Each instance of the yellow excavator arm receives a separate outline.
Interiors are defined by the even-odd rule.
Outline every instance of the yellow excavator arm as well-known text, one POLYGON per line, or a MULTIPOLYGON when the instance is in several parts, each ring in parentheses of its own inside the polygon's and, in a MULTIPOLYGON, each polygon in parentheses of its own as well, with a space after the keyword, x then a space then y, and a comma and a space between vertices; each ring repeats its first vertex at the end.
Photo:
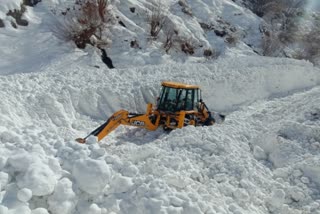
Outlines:
POLYGON ((80 143, 85 143, 87 138, 91 135, 98 137, 98 141, 102 140, 102 139, 114 130, 120 125, 126 125, 138 127, 147 129, 153 131, 157 129, 159 125, 160 117, 160 115, 152 113, 152 104, 148 104, 147 107, 147 112, 146 114, 142 114, 130 113, 128 111, 124 110, 120 110, 116 112, 103 124, 90 133, 88 136, 84 138, 79 138, 75 140, 80 143))

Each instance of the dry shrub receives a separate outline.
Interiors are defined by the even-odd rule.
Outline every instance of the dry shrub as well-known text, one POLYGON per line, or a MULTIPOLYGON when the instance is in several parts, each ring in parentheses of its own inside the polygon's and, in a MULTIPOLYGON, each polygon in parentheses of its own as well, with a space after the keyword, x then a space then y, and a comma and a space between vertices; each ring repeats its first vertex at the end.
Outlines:
POLYGON ((218 53, 213 49, 209 48, 211 49, 204 49, 203 54, 207 59, 213 58, 217 58, 218 57, 218 53))
POLYGON ((213 51, 210 49, 205 49, 203 53, 204 56, 207 57, 211 57, 213 55, 213 51))
POLYGON ((236 27, 233 26, 228 22, 224 20, 220 17, 218 17, 217 22, 217 24, 200 22, 199 23, 201 27, 204 31, 209 31, 213 30, 216 35, 220 37, 224 37, 228 35, 232 35, 236 33, 239 33, 236 27))
POLYGON ((29 6, 34 6, 38 3, 42 1, 41 0, 23 0, 23 4, 29 6))
POLYGON ((199 22, 200 25, 203 30, 208 31, 215 29, 214 28, 212 25, 213 24, 208 24, 203 22, 199 22))
POLYGON ((283 45, 279 39, 279 35, 273 32, 268 36, 264 36, 262 42, 262 54, 265 56, 272 56, 276 57, 277 56, 281 56, 283 53, 284 46, 283 45))
POLYGON ((131 7, 129 8, 132 13, 135 13, 136 8, 135 7, 131 7))
POLYGON ((215 49, 207 48, 209 49, 204 49, 203 54, 203 56, 207 58, 208 59, 214 59, 218 58, 219 54, 220 53, 215 50, 215 49))
POLYGON ((63 21, 58 23, 54 31, 59 38, 61 38, 74 41, 77 47, 82 49, 85 48, 86 44, 92 44, 91 37, 95 36, 97 42, 103 44, 107 42, 102 37, 102 33, 105 27, 113 21, 113 15, 110 9, 108 9, 109 1, 107 0, 76 0, 75 4, 72 8, 68 8, 60 13, 64 17, 63 21))
POLYGON ((170 29, 165 31, 165 37, 166 39, 163 45, 164 48, 167 53, 169 52, 169 51, 173 46, 176 41, 176 38, 174 37, 178 36, 178 31, 173 29, 170 29))
POLYGON ((187 4, 186 0, 179 0, 178 3, 182 8, 181 11, 190 16, 193 16, 192 10, 188 4, 187 4))
POLYGON ((179 0, 178 3, 181 7, 186 7, 187 5, 186 1, 184 0, 179 0))
POLYGON ((314 63, 320 58, 320 14, 317 18, 316 16, 315 18, 312 30, 305 35, 302 39, 303 44, 304 48, 304 49, 301 55, 300 53, 302 59, 305 59, 310 61, 314 63))
POLYGON ((150 36, 154 39, 155 39, 159 36, 158 35, 164 26, 166 21, 165 11, 164 10, 163 6, 159 0, 153 7, 151 10, 151 12, 148 17, 148 22, 150 25, 150 36))
POLYGON ((17 25, 23 26, 27 26, 28 25, 28 21, 24 19, 22 19, 22 15, 26 12, 26 8, 25 5, 21 4, 21 9, 19 10, 15 9, 12 11, 13 10, 9 10, 9 12, 5 15, 10 16, 14 18, 14 22, 12 19, 11 23, 14 28, 17 28, 17 25))
POLYGON ((238 43, 240 39, 238 35, 232 34, 230 35, 228 35, 225 39, 225 40, 229 45, 234 46, 238 43))
POLYGON ((181 43, 181 50, 185 53, 191 55, 195 54, 194 53, 194 49, 195 49, 194 45, 190 44, 192 43, 188 41, 184 41, 186 42, 181 43))
POLYGON ((293 13, 301 8, 306 4, 307 0, 244 0, 243 3, 257 15, 260 17, 264 17, 266 15, 271 13, 274 14, 284 13, 289 14, 293 13))
MULTIPOLYGON (((301 29, 299 29, 302 16, 304 8, 305 0, 262 0, 260 1, 256 0, 250 1, 255 8, 254 8, 253 12, 261 11, 263 19, 263 24, 260 28, 260 32, 261 32, 263 36, 262 47, 262 54, 269 56, 287 56, 286 50, 285 52, 286 47, 295 46, 301 42, 301 29)), ((301 55, 299 52, 297 55, 301 55)))
POLYGON ((135 39, 136 40, 132 40, 130 43, 130 47, 132 48, 136 48, 134 49, 140 48, 138 41, 135 39))

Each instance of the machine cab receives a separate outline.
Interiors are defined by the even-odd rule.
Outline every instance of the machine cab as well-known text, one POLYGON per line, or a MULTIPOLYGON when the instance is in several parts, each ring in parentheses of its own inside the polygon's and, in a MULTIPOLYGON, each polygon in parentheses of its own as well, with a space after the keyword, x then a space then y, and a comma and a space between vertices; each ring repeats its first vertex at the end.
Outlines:
POLYGON ((200 90, 199 86, 179 83, 173 82, 162 82, 162 86, 159 99, 158 98, 157 109, 159 110, 167 112, 190 111, 195 110, 197 109, 199 101, 200 101, 200 90))

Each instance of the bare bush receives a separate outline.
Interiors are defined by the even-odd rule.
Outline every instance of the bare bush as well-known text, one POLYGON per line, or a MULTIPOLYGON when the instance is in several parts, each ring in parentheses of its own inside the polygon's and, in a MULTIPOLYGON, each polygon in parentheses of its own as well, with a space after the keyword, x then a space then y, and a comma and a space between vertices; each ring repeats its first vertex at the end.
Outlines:
POLYGON ((11 21, 12 26, 15 28, 17 28, 17 25, 23 26, 27 26, 28 25, 28 21, 22 18, 22 15, 26 12, 26 8, 24 4, 21 4, 21 6, 20 10, 15 9, 13 10, 9 10, 9 12, 5 15, 13 17, 15 19, 11 21))
POLYGON ((301 30, 299 29, 300 25, 301 17, 304 12, 304 5, 306 2, 306 0, 247 0, 243 1, 250 6, 248 7, 259 16, 263 17, 264 22, 260 29, 261 33, 263 34, 262 51, 263 55, 272 56, 287 56, 284 50, 285 48, 295 44, 299 43, 301 39, 301 30))
POLYGON ((233 26, 228 22, 224 20, 220 17, 218 17, 217 22, 216 24, 212 23, 208 23, 200 22, 199 23, 201 27, 204 31, 214 31, 215 34, 220 37, 227 37, 226 39, 227 43, 229 41, 232 41, 228 38, 231 37, 239 36, 235 35, 240 33, 235 26, 233 26))
POLYGON ((244 0, 243 2, 245 6, 252 10, 252 11, 260 17, 264 17, 266 15, 271 13, 275 14, 284 13, 289 14, 293 13, 303 7, 303 6, 308 1, 304 0, 244 0))
POLYGON ((213 51, 210 49, 205 49, 203 53, 204 56, 207 57, 211 57, 213 55, 213 51))
POLYGON ((34 6, 38 3, 42 1, 41 0, 23 0, 23 4, 29 6, 34 6))
POLYGON ((218 57, 218 53, 213 49, 209 48, 210 49, 204 49, 203 54, 207 59, 213 58, 217 58, 218 57))
POLYGON ((113 21, 113 16, 111 10, 108 9, 109 1, 107 0, 76 0, 75 4, 72 8, 68 8, 60 13, 64 17, 63 21, 59 22, 54 30, 54 31, 59 38, 61 38, 74 41, 74 42, 78 48, 85 48, 86 44, 93 44, 91 39, 94 35, 95 41, 102 45, 108 42, 103 38, 102 33, 105 27, 113 21))
POLYGON ((312 62, 316 62, 316 60, 319 60, 320 56, 320 15, 319 15, 314 18, 314 21, 312 29, 312 30, 305 35, 302 39, 304 48, 302 56, 299 57, 302 57, 304 59, 309 60, 312 62))
POLYGON ((132 48, 136 48, 134 49, 140 48, 138 41, 135 39, 136 40, 132 40, 130 43, 130 47, 132 48))
POLYGON ((277 34, 273 34, 273 33, 268 36, 264 36, 262 42, 262 54, 265 56, 281 56, 281 55, 283 52, 283 44, 281 43, 277 34))
POLYGON ((163 45, 164 48, 167 53, 169 52, 169 51, 173 46, 176 41, 176 38, 174 37, 178 36, 178 31, 173 29, 169 29, 165 31, 165 37, 166 39, 163 45))
POLYGON ((185 41, 183 42, 182 42, 180 46, 182 51, 187 54, 192 55, 194 54, 194 50, 195 48, 193 44, 189 41, 185 41))
POLYGON ((186 7, 187 5, 186 1, 184 0, 179 0, 178 3, 181 7, 186 7))
POLYGON ((156 39, 157 38, 160 31, 161 31, 165 24, 166 20, 166 18, 163 6, 159 0, 153 7, 148 17, 148 22, 150 25, 150 36, 154 39, 156 39))
POLYGON ((232 46, 236 45, 239 41, 240 40, 238 36, 236 35, 232 35, 234 34, 227 36, 225 39, 225 40, 228 44, 232 46))
POLYGON ((190 16, 193 16, 192 10, 188 4, 187 4, 186 0, 179 0, 178 3, 182 8, 181 11, 190 16))

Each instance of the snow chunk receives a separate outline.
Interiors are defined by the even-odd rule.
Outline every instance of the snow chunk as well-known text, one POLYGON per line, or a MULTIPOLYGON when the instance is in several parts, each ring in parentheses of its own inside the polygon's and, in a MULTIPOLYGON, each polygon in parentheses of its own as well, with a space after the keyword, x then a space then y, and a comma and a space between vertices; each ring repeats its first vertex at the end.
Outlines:
POLYGON ((168 174, 163 177, 164 179, 168 184, 178 188, 182 188, 181 189, 186 187, 189 183, 190 182, 186 179, 185 179, 181 176, 170 174, 168 174))
POLYGON ((108 165, 103 161, 99 160, 87 159, 81 159, 76 162, 73 168, 72 172, 75 179, 80 189, 90 194, 96 194, 102 191, 106 185, 109 181, 110 177, 110 169, 108 165))
POLYGON ((24 172, 32 163, 36 161, 34 157, 33 157, 27 153, 23 150, 19 152, 18 152, 14 155, 8 159, 8 163, 17 171, 19 171, 24 172))
POLYGON ((292 199, 296 202, 303 200, 305 197, 305 196, 302 191, 300 191, 298 187, 292 187, 289 192, 290 195, 292 199))
POLYGON ((3 188, 8 184, 9 176, 8 174, 4 172, 0 172, 0 192, 2 188, 3 188))
POLYGON ((305 184, 309 184, 310 182, 309 178, 303 176, 302 178, 301 176, 301 182, 305 184))
POLYGON ((31 190, 27 188, 22 188, 24 189, 19 190, 17 194, 17 198, 21 201, 24 202, 28 202, 32 197, 32 192, 31 190))
POLYGON ((20 142, 20 138, 19 135, 18 135, 15 133, 11 131, 5 131, 0 134, 0 138, 2 142, 14 143, 18 141, 20 142))
POLYGON ((8 212, 8 208, 2 205, 0 205, 0 213, 3 214, 7 214, 8 212))
POLYGON ((8 159, 4 157, 0 157, 0 170, 3 169, 6 164, 7 160, 8 159))
POLYGON ((33 195, 37 196, 41 196, 48 195, 52 193, 57 182, 56 176, 48 166, 40 163, 34 163, 29 166, 29 167, 24 175, 21 179, 17 178, 17 183, 20 188, 29 188, 33 193, 33 195))
POLYGON ((90 135, 86 140, 86 144, 94 144, 98 143, 98 138, 96 136, 90 135))
POLYGON ((286 195, 284 191, 285 190, 279 189, 277 189, 272 192, 272 196, 270 201, 270 205, 275 208, 279 208, 283 205, 285 201, 285 197, 286 195))
POLYGON ((77 198, 76 200, 76 195, 72 189, 72 182, 67 178, 62 178, 57 184, 54 191, 53 195, 48 198, 49 210, 54 214, 68 214, 73 213, 76 204, 77 198))
POLYGON ((101 214, 101 208, 99 208, 97 204, 91 204, 87 213, 88 214, 101 214))
POLYGON ((171 196, 169 197, 170 201, 170 204, 176 207, 181 207, 183 205, 184 201, 181 199, 175 196, 171 196))
POLYGON ((33 210, 32 210, 31 214, 49 214, 49 212, 44 208, 37 208, 33 210))
POLYGON ((257 146, 254 146, 253 153, 254 157, 258 160, 265 160, 267 157, 266 153, 264 151, 261 147, 257 146))
POLYGON ((320 185, 320 167, 319 167, 316 165, 306 165, 301 169, 304 173, 305 177, 307 177, 311 179, 311 180, 319 185, 320 185))
POLYGON ((110 185, 111 187, 111 189, 107 192, 118 193, 123 193, 128 191, 133 185, 132 178, 121 176, 123 175, 116 175, 115 177, 114 175, 110 185))

